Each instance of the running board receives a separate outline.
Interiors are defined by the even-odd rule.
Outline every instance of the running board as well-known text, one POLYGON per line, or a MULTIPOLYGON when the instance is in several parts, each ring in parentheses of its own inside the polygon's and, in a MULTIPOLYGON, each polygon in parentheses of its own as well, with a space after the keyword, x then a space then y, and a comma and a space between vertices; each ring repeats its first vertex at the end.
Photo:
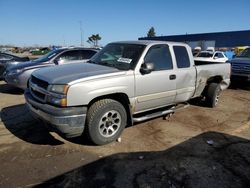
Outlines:
POLYGON ((182 103, 178 105, 171 108, 167 110, 157 112, 143 116, 135 118, 133 118, 133 122, 140 122, 144 121, 158 117, 167 115, 175 112, 181 109, 187 108, 190 105, 187 103, 182 103))

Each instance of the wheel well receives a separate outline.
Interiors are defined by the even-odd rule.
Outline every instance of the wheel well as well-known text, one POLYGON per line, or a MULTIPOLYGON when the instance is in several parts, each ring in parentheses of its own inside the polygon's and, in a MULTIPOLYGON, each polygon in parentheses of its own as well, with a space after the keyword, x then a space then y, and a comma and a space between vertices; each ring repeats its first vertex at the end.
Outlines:
POLYGON ((219 83, 224 79, 220 76, 216 76, 209 78, 207 81, 207 85, 209 85, 211 83, 219 83))
POLYGON ((124 107, 127 113, 127 122, 128 126, 132 125, 133 124, 132 120, 132 116, 130 108, 130 103, 129 99, 127 95, 123 93, 115 93, 113 94, 105 95, 92 99, 88 105, 88 108, 94 103, 97 101, 104 99, 112 99, 117 101, 121 103, 124 107))
POLYGON ((213 76, 215 77, 210 77, 207 81, 206 85, 202 93, 202 96, 206 96, 208 91, 208 86, 212 83, 219 83, 217 84, 222 83, 220 82, 224 79, 220 76, 213 76))

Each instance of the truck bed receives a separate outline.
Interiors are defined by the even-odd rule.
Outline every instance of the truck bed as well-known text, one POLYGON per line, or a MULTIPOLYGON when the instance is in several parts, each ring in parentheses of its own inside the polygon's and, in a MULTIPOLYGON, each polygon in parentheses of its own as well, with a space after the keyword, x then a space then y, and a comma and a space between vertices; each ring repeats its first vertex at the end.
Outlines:
POLYGON ((228 63, 213 63, 209 64, 206 64, 194 66, 196 67, 197 74, 196 85, 196 90, 194 96, 195 97, 200 96, 205 87, 207 83, 207 80, 211 78, 218 77, 218 78, 221 77, 223 81, 222 81, 221 85, 221 89, 223 90, 227 88, 229 86, 230 82, 230 75, 231 65, 228 63))
POLYGON ((203 65, 218 64, 224 64, 220 62, 217 62, 213 61, 215 62, 207 61, 194 60, 194 63, 196 66, 203 65))

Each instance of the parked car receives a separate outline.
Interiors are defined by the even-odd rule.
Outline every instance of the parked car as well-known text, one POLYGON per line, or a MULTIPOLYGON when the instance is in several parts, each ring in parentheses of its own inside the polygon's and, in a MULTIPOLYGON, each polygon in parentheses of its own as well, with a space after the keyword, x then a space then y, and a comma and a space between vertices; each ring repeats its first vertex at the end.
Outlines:
POLYGON ((240 80, 239 79, 243 80, 250 81, 250 47, 242 51, 239 55, 232 59, 233 60, 228 61, 231 65, 232 69, 231 74, 231 78, 240 80))
POLYGON ((90 59, 93 55, 97 53, 98 50, 94 49, 82 48, 61 48, 63 49, 58 49, 50 52, 40 58, 36 60, 23 63, 9 68, 4 74, 4 79, 7 83, 11 85, 22 89, 26 89, 28 80, 29 79, 32 72, 38 69, 53 66, 66 64, 70 63, 85 62, 90 59))
POLYGON ((194 58, 195 61, 200 64, 215 63, 225 63, 228 59, 224 53, 220 51, 214 51, 216 52, 208 51, 203 51, 201 52, 195 57, 194 58))
POLYGON ((89 137, 95 144, 100 145, 109 143, 117 139, 121 134, 126 125, 136 122, 144 121, 159 116, 163 116, 173 112, 177 109, 176 105, 201 96, 205 97, 207 102, 211 107, 215 107, 218 103, 220 92, 228 87, 230 80, 230 63, 195 66, 191 49, 188 45, 184 43, 157 41, 142 41, 132 41, 118 42, 109 44, 98 53, 87 63, 66 65, 53 68, 46 68, 33 72, 30 80, 28 89, 25 92, 26 103, 33 115, 50 123, 51 128, 58 131, 68 137, 73 137, 81 135, 84 129, 89 137))
POLYGON ((3 78, 3 74, 6 69, 7 66, 11 65, 15 65, 19 63, 20 62, 30 61, 28 57, 19 57, 11 54, 5 53, 0 53, 0 80, 4 79, 3 78))

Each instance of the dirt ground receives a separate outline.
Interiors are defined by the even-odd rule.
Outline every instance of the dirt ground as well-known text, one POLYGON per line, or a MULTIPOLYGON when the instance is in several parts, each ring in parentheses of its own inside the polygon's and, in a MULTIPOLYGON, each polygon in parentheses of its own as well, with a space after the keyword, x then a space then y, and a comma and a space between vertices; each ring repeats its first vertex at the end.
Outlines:
POLYGON ((249 83, 233 87, 222 93, 219 106, 213 109, 197 105, 193 105, 176 113, 168 120, 158 118, 126 128, 121 137, 121 142, 116 142, 103 146, 92 146, 83 138, 66 140, 54 133, 49 133, 41 122, 34 120, 26 109, 22 91, 11 87, 0 80, 0 187, 81 187, 169 187, 173 188, 192 187, 250 187, 250 88, 249 83))

